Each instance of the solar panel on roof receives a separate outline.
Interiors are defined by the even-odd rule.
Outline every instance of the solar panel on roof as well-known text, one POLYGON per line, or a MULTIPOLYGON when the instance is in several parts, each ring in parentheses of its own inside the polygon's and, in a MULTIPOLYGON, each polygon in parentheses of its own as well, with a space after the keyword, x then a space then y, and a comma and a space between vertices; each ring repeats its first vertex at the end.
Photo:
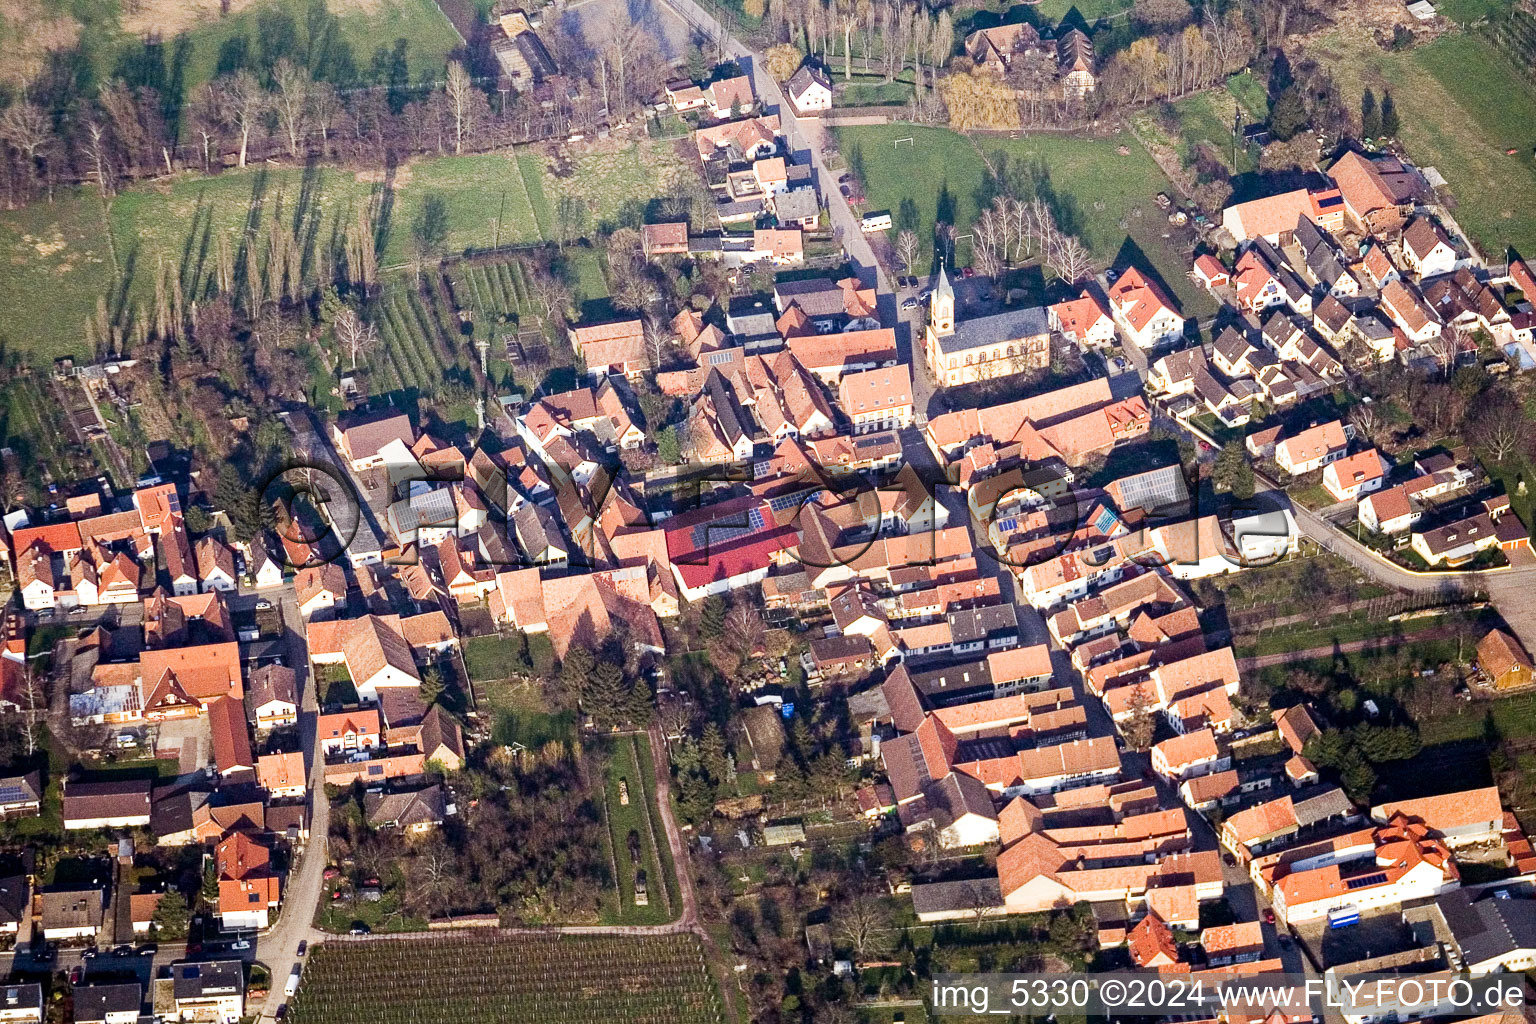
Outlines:
POLYGON ((1388 877, 1384 872, 1367 875, 1345 880, 1346 887, 1351 890, 1372 886, 1385 883, 1388 877))
POLYGON ((0 788, 0 803, 9 803, 19 801, 28 798, 24 790, 18 786, 4 786, 0 788))

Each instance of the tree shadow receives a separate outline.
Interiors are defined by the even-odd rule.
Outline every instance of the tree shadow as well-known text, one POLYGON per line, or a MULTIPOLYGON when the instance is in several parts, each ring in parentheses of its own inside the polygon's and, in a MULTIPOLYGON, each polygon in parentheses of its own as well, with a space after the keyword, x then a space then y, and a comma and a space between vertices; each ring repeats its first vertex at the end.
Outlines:
POLYGON ((1112 268, 1119 272, 1133 266, 1147 279, 1163 292, 1170 302, 1177 304, 1176 294, 1167 281, 1147 257, 1144 251, 1134 239, 1127 235, 1111 264, 1112 268))

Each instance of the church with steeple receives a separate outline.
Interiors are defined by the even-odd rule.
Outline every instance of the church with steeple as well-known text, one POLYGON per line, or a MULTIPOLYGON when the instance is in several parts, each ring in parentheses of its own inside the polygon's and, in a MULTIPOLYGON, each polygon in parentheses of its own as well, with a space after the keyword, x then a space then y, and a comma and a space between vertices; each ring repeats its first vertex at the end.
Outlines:
POLYGON ((961 319, 958 313, 955 287, 942 263, 931 299, 924 348, 929 369, 940 386, 951 386, 993 379, 1050 366, 1050 330, 1048 312, 1042 307, 1019 308, 961 319))

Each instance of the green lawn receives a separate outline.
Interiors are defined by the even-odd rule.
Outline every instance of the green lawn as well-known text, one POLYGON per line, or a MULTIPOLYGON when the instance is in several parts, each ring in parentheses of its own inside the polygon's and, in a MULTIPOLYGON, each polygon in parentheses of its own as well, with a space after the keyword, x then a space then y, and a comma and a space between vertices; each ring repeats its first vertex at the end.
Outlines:
POLYGON ((835 87, 837 104, 841 106, 871 106, 904 104, 910 101, 912 96, 912 87, 910 83, 894 82, 887 83, 877 79, 872 81, 857 81, 845 82, 838 80, 835 87))
POLYGON ((1489 258, 1497 260, 1506 243, 1526 252, 1536 252, 1536 168, 1530 155, 1536 139, 1536 90, 1481 37, 1453 33, 1406 53, 1387 53, 1359 33, 1336 30, 1319 39, 1313 52, 1331 68, 1348 106, 1355 107, 1363 87, 1390 88, 1401 115, 1403 145, 1420 166, 1435 166, 1448 182, 1455 199, 1455 216, 1489 258))
POLYGON ((1244 71, 1228 78, 1227 89, 1238 101, 1247 112, 1253 121, 1264 120, 1268 115, 1268 100, 1266 86, 1251 71, 1244 71))
POLYGON ((1239 102, 1230 91, 1211 91, 1190 96, 1172 105, 1178 116, 1182 155, 1187 166, 1195 162, 1197 145, 1206 142, 1233 174, 1249 173, 1257 169, 1256 152, 1238 142, 1234 161, 1233 134, 1234 114, 1239 102))
MULTIPOLYGON (((1117 153, 1117 143, 1043 134, 1017 139, 982 137, 978 143, 947 129, 899 124, 834 128, 839 145, 852 166, 861 165, 870 208, 897 211, 903 198, 912 198, 918 209, 918 238, 931 238, 939 197, 946 193, 952 198, 958 230, 964 234, 976 217, 986 165, 977 147, 993 165, 1043 170, 1045 185, 1055 196, 1061 226, 1078 234, 1101 264, 1149 263, 1172 289, 1187 314, 1214 310, 1211 298, 1189 285, 1183 260, 1160 235, 1167 226, 1152 197, 1169 186, 1166 178, 1144 150, 1131 140, 1126 156, 1117 153), (895 140, 913 137, 912 146, 895 140)), ((969 253, 963 241, 956 251, 957 262, 967 262, 969 253)), ((920 254, 918 270, 926 269, 920 254)))
POLYGON ((1497 15, 1509 9, 1511 5, 1511 0, 1439 0, 1436 5, 1439 13, 1446 18, 1461 24, 1497 15))
POLYGON ((1033 8, 1041 22, 1056 25, 1071 12, 1075 9, 1090 25, 1101 18, 1114 16, 1128 11, 1133 4, 1129 0, 1044 0, 1033 8))
MULTIPOLYGON (((130 307, 150 302, 157 270, 162 264, 183 268, 183 288, 190 301, 214 272, 221 235, 235 263, 252 227, 261 242, 272 219, 295 220, 301 195, 318 245, 384 196, 386 186, 379 177, 332 168, 300 169, 261 167, 206 177, 186 175, 165 183, 133 187, 113 198, 105 215, 111 234, 104 232, 102 199, 88 188, 61 193, 56 201, 0 213, 0 343, 43 366, 62 354, 88 355, 83 325, 103 296, 116 316, 124 279, 130 307)), ((674 192, 684 174, 694 173, 666 142, 644 142, 616 153, 576 154, 569 178, 554 178, 538 154, 527 152, 424 158, 400 166, 389 183, 393 193, 379 261, 384 270, 404 266, 409 256, 411 225, 428 194, 440 194, 447 202, 449 226, 446 248, 450 252, 551 238, 551 194, 570 194, 591 214, 582 235, 656 197, 674 192)), ((607 295, 595 252, 575 257, 578 290, 589 300, 607 295)))

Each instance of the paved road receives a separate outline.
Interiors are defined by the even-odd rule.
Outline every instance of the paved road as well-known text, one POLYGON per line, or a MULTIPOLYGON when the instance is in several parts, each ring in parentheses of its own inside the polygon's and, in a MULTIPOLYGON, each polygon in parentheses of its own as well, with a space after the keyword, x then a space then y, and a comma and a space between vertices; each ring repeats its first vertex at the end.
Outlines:
POLYGON ((714 17, 693 0, 665 0, 684 21, 707 37, 719 41, 725 55, 743 64, 751 75, 756 93, 768 112, 779 114, 784 135, 793 153, 806 153, 815 172, 817 183, 829 211, 832 225, 865 284, 875 284, 880 293, 890 293, 892 288, 860 227, 860 222, 839 190, 835 175, 827 170, 822 156, 827 134, 817 118, 797 118, 758 54, 730 35, 714 17))
POLYGON ((301 694, 300 729, 310 783, 311 815, 310 838, 300 853, 296 867, 288 872, 281 913, 276 925, 256 939, 256 955, 271 971, 272 986, 261 1013, 270 1018, 286 1000, 284 985, 295 963, 299 963, 298 943, 321 937, 311 924, 322 897, 329 819, 329 804, 323 786, 323 759, 320 753, 317 720, 319 709, 317 688, 308 674, 307 650, 302 632, 303 626, 291 585, 283 590, 279 603, 288 647, 287 663, 294 669, 301 694))

